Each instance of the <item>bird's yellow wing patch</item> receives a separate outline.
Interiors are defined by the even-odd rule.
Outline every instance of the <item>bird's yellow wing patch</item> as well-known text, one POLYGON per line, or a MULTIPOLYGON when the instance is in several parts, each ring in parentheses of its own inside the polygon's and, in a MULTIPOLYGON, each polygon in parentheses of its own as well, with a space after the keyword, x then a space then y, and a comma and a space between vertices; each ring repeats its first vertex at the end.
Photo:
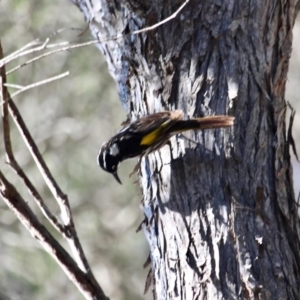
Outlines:
POLYGON ((161 132, 164 128, 170 121, 171 120, 167 120, 167 121, 161 124, 158 128, 154 129, 154 130, 143 137, 140 143, 140 145, 144 145, 149 146, 153 144, 157 139, 160 136, 161 132))

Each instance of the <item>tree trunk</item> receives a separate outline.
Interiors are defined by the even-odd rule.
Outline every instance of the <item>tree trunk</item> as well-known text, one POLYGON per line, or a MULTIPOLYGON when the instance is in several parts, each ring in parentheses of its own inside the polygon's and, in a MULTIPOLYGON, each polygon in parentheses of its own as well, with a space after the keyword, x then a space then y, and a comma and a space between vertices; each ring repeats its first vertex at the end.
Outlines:
POLYGON ((122 103, 132 118, 163 110, 182 109, 187 117, 226 114, 235 116, 235 126, 230 129, 185 133, 188 139, 177 136, 161 150, 142 160, 140 181, 143 192, 143 207, 145 218, 143 229, 150 246, 151 269, 146 284, 152 283, 154 299, 300 299, 300 260, 299 221, 295 204, 289 150, 285 121, 286 107, 284 96, 289 57, 291 53, 294 1, 261 1, 255 0, 238 1, 189 1, 177 16, 155 29, 137 34, 129 34, 135 31, 160 22, 174 13, 183 2, 179 1, 137 1, 73 0, 85 14, 93 34, 100 40, 99 47, 106 57, 111 74, 117 82, 122 103))

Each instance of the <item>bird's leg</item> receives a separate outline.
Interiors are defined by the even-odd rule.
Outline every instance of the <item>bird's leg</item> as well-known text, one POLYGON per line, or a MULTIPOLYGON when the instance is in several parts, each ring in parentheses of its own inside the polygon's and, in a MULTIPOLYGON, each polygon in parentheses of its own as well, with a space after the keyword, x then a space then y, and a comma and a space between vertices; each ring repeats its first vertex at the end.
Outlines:
POLYGON ((196 141, 191 139, 187 137, 181 133, 179 134, 178 135, 179 138, 183 138, 190 142, 195 143, 193 144, 198 144, 196 141))
POLYGON ((135 173, 139 171, 141 165, 141 161, 143 157, 144 156, 140 156, 136 165, 133 170, 129 175, 130 178, 134 173, 135 173))

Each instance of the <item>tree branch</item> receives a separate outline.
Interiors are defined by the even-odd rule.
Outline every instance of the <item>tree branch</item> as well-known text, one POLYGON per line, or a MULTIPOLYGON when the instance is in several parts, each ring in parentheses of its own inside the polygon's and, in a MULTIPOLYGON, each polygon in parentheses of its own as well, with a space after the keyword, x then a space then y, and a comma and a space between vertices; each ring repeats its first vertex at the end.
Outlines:
POLYGON ((147 27, 139 30, 133 31, 132 34, 138 34, 144 32, 153 30, 166 23, 175 18, 179 13, 187 4, 189 1, 190 0, 186 0, 173 14, 161 21, 156 23, 152 26, 147 27))
MULTIPOLYGON (((6 81, 5 67, 4 66, 0 68, 0 101, 2 109, 3 134, 4 138, 4 145, 6 153, 7 162, 13 169, 17 174, 23 181, 29 192, 32 196, 36 202, 38 206, 44 215, 49 221, 56 230, 66 237, 66 231, 63 226, 58 220, 56 216, 53 215, 34 186, 19 165, 15 158, 13 153, 12 148, 10 137, 10 128, 8 106, 8 102, 3 99, 10 99, 9 93, 5 85, 6 81)), ((0 42, 0 58, 4 57, 2 47, 0 42)))
POLYGON ((10 99, 14 98, 17 95, 32 88, 34 88, 38 86, 46 84, 56 80, 60 79, 69 75, 69 71, 68 71, 61 74, 48 78, 44 80, 39 81, 29 85, 22 87, 17 91, 10 96, 10 99))
POLYGON ((17 191, 12 184, 10 184, 0 170, 0 193, 4 201, 15 214, 32 236, 38 240, 43 247, 55 260, 60 266, 69 278, 77 287, 85 297, 86 299, 90 299, 109 300, 104 294, 100 286, 79 268, 71 257, 38 220, 32 211, 21 196, 17 191))
POLYGON ((90 272, 90 268, 79 241, 74 225, 67 195, 64 194, 60 188, 49 170, 38 149, 22 117, 19 112, 17 107, 7 92, 7 99, 4 98, 4 105, 7 101, 9 111, 21 135, 33 158, 45 181, 60 207, 62 217, 65 230, 65 235, 70 246, 72 250, 77 262, 81 269, 87 272, 90 272))
MULTIPOLYGON (((2 104, 2 117, 5 149, 8 162, 22 180, 35 200, 40 209, 53 226, 66 238, 74 254, 77 266, 67 252, 60 246, 48 231, 44 228, 16 190, 6 179, 0 170, 0 192, 5 202, 14 212, 23 224, 31 233, 36 238, 40 241, 43 246, 56 260, 68 276, 75 284, 87 299, 107 299, 98 283, 92 273, 78 238, 75 228, 67 196, 61 190, 50 172, 41 155, 35 143, 7 89, 6 82, 5 65, 0 65, 0 100, 2 104), (50 211, 33 185, 14 158, 10 138, 9 111, 41 173, 44 179, 60 207, 63 219, 63 226, 50 211)), ((0 61, 3 61, 3 50, 0 42, 0 61)))

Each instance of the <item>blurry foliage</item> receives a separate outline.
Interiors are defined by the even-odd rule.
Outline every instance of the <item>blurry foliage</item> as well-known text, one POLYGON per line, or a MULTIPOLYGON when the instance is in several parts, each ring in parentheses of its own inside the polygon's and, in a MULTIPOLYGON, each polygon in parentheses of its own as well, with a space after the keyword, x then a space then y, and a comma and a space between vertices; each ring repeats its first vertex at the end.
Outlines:
MULTIPOLYGON (((118 98, 115 84, 107 73, 106 63, 95 46, 88 46, 80 49, 59 53, 25 67, 9 76, 8 81, 15 84, 26 85, 69 70, 70 76, 56 82, 30 90, 16 97, 16 102, 48 165, 64 192, 68 194, 79 236, 95 275, 107 294, 113 299, 151 299, 151 292, 145 298, 142 294, 147 271, 142 266, 148 255, 148 247, 142 233, 134 233, 143 217, 139 207, 141 196, 137 187, 133 184, 134 178, 127 177, 133 168, 135 161, 123 163, 120 168, 120 176, 123 182, 121 187, 111 175, 105 173, 97 167, 96 158, 100 145, 118 130, 120 124, 126 117, 118 98)), ((0 205, 0 259, 2 265, 0 269, 0 299, 58 299, 63 296, 69 299, 83 299, 81 295, 50 256, 41 249, 38 242, 33 239, 1 200, 0 205)), ((83 30, 86 25, 81 14, 76 7, 67 1, 56 2, 35 0, 29 1, 22 0, 12 1, 5 0, 0 2, 0 35, 6 56, 37 38, 42 40, 51 35, 60 28, 79 28, 83 30)), ((17 159, 27 172, 42 194, 48 205, 58 211, 55 203, 34 164, 20 136, 12 124, 12 142, 17 159)), ((294 49, 288 78, 286 99, 299 111, 300 57, 300 24, 294 30, 294 49)), ((6 165, 2 143, 0 143, 0 167, 23 195, 42 220, 44 220, 21 183, 6 165)), ((52 38, 56 41, 81 41, 91 39, 87 31, 79 40, 78 35, 81 31, 67 30, 52 38)), ((300 117, 295 115, 294 137, 300 150, 300 117)), ((300 171, 299 164, 295 163, 294 167, 296 192, 300 189, 299 185, 300 171)), ((7 66, 8 70, 24 61, 24 58, 7 66)), ((67 249, 65 242, 61 241, 67 249)))
MULTIPOLYGON (((149 250, 142 232, 135 232, 143 217, 139 207, 141 196, 137 186, 133 184, 135 177, 127 178, 137 161, 125 162, 120 168, 120 177, 124 185, 119 185, 111 175, 102 171, 97 165, 96 158, 101 144, 112 136, 120 127, 121 122, 126 119, 126 114, 119 101, 116 86, 108 73, 105 61, 96 46, 89 46, 79 49, 58 53, 22 68, 8 76, 8 82, 24 86, 70 70, 70 75, 60 80, 28 91, 16 97, 15 101, 48 166, 64 192, 68 195, 79 237, 95 275, 107 295, 113 299, 148 299, 142 295, 147 271, 143 269, 143 264, 147 258, 149 250)), ((42 250, 38 242, 29 235, 9 209, 0 200, 0 259, 2 263, 0 270, 0 299, 59 299, 63 296, 69 299, 83 299, 80 293, 50 256, 42 250)), ((62 28, 68 29, 53 36, 50 42, 81 42, 92 39, 88 30, 81 38, 77 37, 86 27, 83 17, 77 8, 67 1, 62 1, 58 4, 50 1, 0 1, 0 35, 6 56, 34 40, 38 39, 42 41, 62 28)), ((13 149, 17 159, 43 196, 47 204, 58 213, 57 205, 47 188, 15 126, 11 123, 13 149)), ((5 163, 3 145, 1 141, 0 146, 0 168, 22 194, 39 217, 48 228, 46 221, 36 207, 23 185, 5 163)), ((30 55, 6 65, 7 71, 34 56, 30 55)), ((60 241, 69 252, 68 246, 64 241, 60 241)), ((58 237, 55 231, 51 229, 52 233, 58 237)))

